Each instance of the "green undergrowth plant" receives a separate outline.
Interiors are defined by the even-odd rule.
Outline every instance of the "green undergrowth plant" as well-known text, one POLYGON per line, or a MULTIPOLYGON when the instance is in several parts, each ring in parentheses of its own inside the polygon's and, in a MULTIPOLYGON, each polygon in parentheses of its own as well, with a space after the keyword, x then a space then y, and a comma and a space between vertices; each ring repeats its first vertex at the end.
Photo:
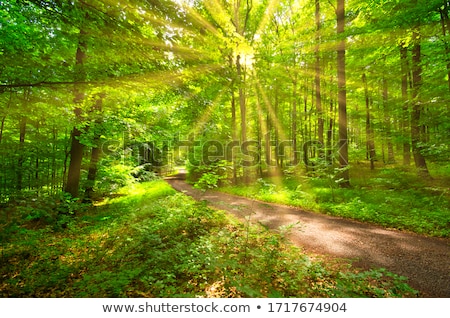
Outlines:
POLYGON ((299 207, 310 211, 350 218, 391 228, 410 231, 420 234, 439 237, 450 237, 450 229, 448 225, 450 221, 450 192, 443 181, 443 185, 436 181, 432 184, 425 183, 412 173, 408 171, 390 168, 371 173, 365 172, 360 176, 356 175, 352 182, 354 187, 342 189, 334 185, 334 175, 324 177, 291 176, 282 179, 278 178, 272 178, 258 179, 252 186, 246 185, 237 185, 221 187, 220 191, 252 198, 264 201, 299 207))
POLYGON ((2 230, 9 230, 9 238, 2 237, 0 271, 2 297, 412 297, 418 294, 406 284, 405 279, 382 270, 362 271, 353 268, 345 261, 329 261, 310 256, 287 242, 286 235, 290 227, 281 229, 279 234, 272 233, 262 227, 239 221, 222 211, 215 210, 181 193, 177 193, 163 180, 131 184, 121 189, 114 198, 107 199, 81 211, 74 216, 71 226, 59 231, 53 231, 45 227, 31 228, 24 222, 2 223, 2 230))

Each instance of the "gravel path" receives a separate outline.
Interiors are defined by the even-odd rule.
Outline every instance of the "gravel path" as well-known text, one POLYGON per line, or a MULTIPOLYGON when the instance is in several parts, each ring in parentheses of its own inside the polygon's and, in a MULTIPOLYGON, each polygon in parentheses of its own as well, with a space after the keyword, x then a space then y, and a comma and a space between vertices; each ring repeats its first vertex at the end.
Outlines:
POLYGON ((385 268, 389 271, 409 278, 408 283, 414 288, 420 291, 422 297, 450 297, 450 239, 432 238, 395 230, 391 230, 351 220, 308 212, 296 208, 275 204, 271 204, 215 191, 208 191, 204 192, 194 189, 179 177, 165 179, 173 188, 183 192, 198 200, 206 200, 209 205, 229 212, 241 218, 250 217, 251 221, 262 224, 267 228, 276 230, 281 226, 299 223, 298 230, 294 229, 290 235, 293 243, 301 247, 307 252, 347 259, 353 259, 353 266, 365 269, 374 268, 385 268))

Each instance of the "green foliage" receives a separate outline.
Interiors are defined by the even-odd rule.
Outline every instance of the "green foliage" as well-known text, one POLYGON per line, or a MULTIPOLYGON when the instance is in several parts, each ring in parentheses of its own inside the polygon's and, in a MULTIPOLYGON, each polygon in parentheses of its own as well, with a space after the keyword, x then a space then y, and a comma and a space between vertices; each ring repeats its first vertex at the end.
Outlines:
POLYGON ((152 170, 152 166, 149 164, 146 164, 135 167, 131 172, 131 175, 139 182, 146 182, 155 180, 158 178, 157 174, 153 171, 152 170))
POLYGON ((198 178, 194 183, 194 187, 205 190, 215 188, 226 183, 231 168, 229 162, 224 160, 220 160, 212 163, 209 165, 192 166, 188 167, 189 169, 189 179, 192 180, 198 178))
POLYGON ((286 242, 285 234, 290 228, 283 229, 281 234, 272 234, 261 227, 239 222, 220 211, 209 209, 206 205, 174 191, 165 181, 157 181, 130 184, 119 192, 120 196, 105 201, 76 214, 70 227, 58 232, 52 232, 38 228, 30 228, 24 223, 14 222, 3 225, 8 233, 8 239, 2 237, 0 274, 3 278, 1 293, 2 297, 291 297, 409 297, 417 295, 402 279, 383 270, 360 272, 352 270, 346 262, 329 265, 316 259, 314 260, 286 242))
POLYGON ((224 187, 219 190, 254 198, 268 202, 272 202, 301 207, 310 210, 381 225, 385 227, 411 231, 421 234, 440 237, 450 237, 450 231, 448 227, 450 219, 448 188, 435 185, 431 187, 422 183, 415 173, 406 171, 396 168, 387 168, 378 172, 367 179, 367 172, 360 172, 360 176, 354 175, 355 187, 348 189, 339 189, 334 182, 335 175, 331 173, 329 178, 291 177, 280 182, 275 180, 260 180, 254 187, 242 186, 224 187))

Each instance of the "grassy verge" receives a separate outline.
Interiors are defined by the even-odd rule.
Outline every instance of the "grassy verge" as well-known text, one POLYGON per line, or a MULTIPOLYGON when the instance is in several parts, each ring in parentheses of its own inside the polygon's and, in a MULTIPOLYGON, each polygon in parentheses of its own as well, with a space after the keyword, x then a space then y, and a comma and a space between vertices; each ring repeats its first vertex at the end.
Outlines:
POLYGON ((210 209, 203 204, 173 190, 164 181, 154 181, 125 187, 116 198, 104 201, 96 206, 87 206, 57 202, 57 206, 68 205, 74 207, 70 210, 74 215, 61 220, 38 210, 40 205, 33 201, 8 207, 8 219, 2 218, 2 232, 0 274, 0 293, 2 297, 292 297, 407 297, 416 296, 416 292, 405 283, 405 279, 382 270, 360 271, 351 268, 347 263, 338 261, 331 263, 306 255, 286 242, 282 234, 272 234, 259 227, 240 223, 223 212, 210 209))
POLYGON ((259 179, 253 186, 243 185, 224 187, 219 190, 229 193, 253 198, 267 202, 279 203, 303 208, 311 211, 349 218, 380 225, 389 228, 394 228, 431 236, 450 237, 450 204, 448 187, 444 185, 429 184, 417 178, 414 174, 396 169, 385 169, 374 172, 364 172, 352 179, 353 187, 349 189, 341 189, 337 187, 333 180, 325 178, 315 178, 299 176, 293 176, 282 178, 275 178, 259 179))

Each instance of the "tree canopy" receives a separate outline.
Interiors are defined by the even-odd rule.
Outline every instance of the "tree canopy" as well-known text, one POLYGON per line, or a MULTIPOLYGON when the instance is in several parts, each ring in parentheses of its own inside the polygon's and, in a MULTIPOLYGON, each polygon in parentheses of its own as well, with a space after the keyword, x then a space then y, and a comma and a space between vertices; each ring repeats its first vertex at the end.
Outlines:
POLYGON ((354 163, 365 161, 385 165, 400 163, 409 169, 412 163, 423 177, 430 178, 430 165, 448 166, 449 149, 450 37, 449 2, 444 0, 386 1, 255 0, 173 1, 131 0, 117 3, 102 0, 74 1, 9 0, 0 2, 0 153, 0 200, 7 201, 18 192, 28 190, 54 193, 63 190, 75 196, 91 194, 111 180, 119 164, 138 165, 146 152, 154 157, 154 170, 164 173, 174 165, 187 163, 194 178, 225 164, 226 178, 234 182, 249 182, 265 175, 305 171, 309 173, 334 172, 338 184, 349 187, 354 163))

